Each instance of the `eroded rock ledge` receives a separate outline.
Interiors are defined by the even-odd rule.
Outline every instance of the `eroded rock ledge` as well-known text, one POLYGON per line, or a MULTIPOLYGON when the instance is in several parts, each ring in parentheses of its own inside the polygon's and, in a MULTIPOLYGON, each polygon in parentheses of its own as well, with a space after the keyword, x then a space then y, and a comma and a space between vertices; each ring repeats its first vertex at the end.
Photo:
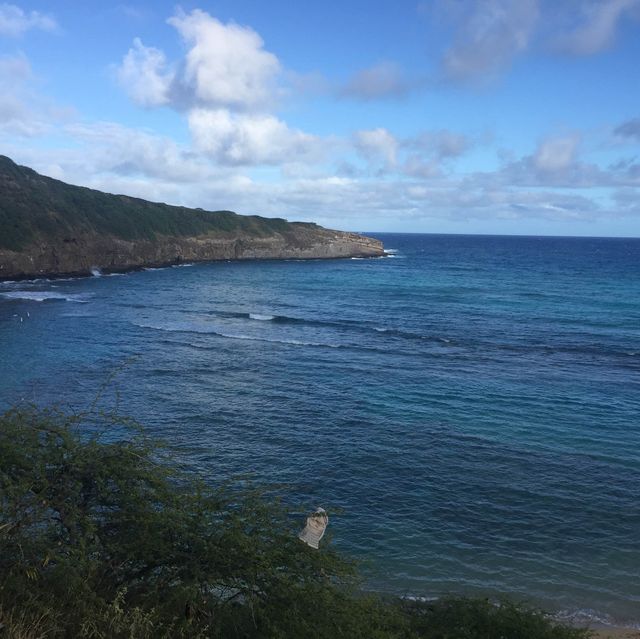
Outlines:
POLYGON ((182 263, 192 263, 222 260, 277 259, 324 259, 354 257, 377 257, 385 255, 380 241, 353 233, 326 230, 318 228, 315 232, 298 238, 275 236, 266 238, 160 237, 154 240, 129 240, 93 237, 69 238, 65 241, 39 243, 19 252, 0 249, 0 280, 79 275, 87 275, 97 268, 105 272, 127 271, 145 267, 156 267, 182 263))

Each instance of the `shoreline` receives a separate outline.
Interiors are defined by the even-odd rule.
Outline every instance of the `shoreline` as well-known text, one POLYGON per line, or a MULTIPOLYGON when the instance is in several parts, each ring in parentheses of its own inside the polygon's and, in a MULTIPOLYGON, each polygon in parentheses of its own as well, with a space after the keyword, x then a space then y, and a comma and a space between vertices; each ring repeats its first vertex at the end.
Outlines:
POLYGON ((125 275, 130 273, 186 267, 205 264, 236 262, 265 262, 288 261, 304 262, 309 261, 332 261, 358 259, 380 259, 389 258, 390 254, 385 253, 378 255, 332 256, 312 257, 275 257, 217 258, 193 261, 175 261, 123 267, 93 267, 92 269, 69 272, 60 272, 54 271, 35 274, 27 274, 11 276, 0 276, 0 284, 27 282, 37 282, 69 280, 116 275, 125 275), (98 271, 97 275, 94 271, 98 271))

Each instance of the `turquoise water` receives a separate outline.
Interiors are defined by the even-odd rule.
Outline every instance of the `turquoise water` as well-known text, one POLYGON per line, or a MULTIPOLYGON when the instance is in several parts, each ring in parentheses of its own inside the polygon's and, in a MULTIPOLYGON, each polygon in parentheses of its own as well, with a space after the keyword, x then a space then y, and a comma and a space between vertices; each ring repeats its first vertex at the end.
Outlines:
POLYGON ((330 528, 336 545, 363 560, 370 588, 427 597, 449 592, 489 595, 509 593, 562 613, 627 623, 640 623, 640 240, 402 235, 379 235, 393 254, 387 259, 221 263, 65 281, 0 284, 1 405, 27 401, 87 406, 112 372, 123 366, 104 396, 176 446, 189 462, 214 479, 251 470, 259 481, 286 483, 292 496, 309 508, 319 505, 345 511, 332 518, 330 528))

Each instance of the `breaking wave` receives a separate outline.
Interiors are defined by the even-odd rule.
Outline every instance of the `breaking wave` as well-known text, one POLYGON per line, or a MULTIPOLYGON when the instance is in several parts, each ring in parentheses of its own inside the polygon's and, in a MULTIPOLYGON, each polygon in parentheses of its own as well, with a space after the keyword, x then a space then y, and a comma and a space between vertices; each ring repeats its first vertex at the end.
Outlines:
POLYGON ((42 291, 10 291, 0 293, 4 297, 10 299, 28 300, 29 301, 42 302, 52 300, 66 301, 80 303, 87 303, 88 300, 79 295, 56 293, 58 292, 42 291))
POLYGON ((260 336, 254 336, 245 334, 229 333, 209 328, 196 326, 187 324, 162 325, 152 324, 134 323, 134 325, 143 328, 175 333, 191 333, 213 335, 224 338, 231 339, 255 341, 300 346, 334 348, 346 348, 347 346, 336 344, 290 339, 283 339, 267 338, 260 336))

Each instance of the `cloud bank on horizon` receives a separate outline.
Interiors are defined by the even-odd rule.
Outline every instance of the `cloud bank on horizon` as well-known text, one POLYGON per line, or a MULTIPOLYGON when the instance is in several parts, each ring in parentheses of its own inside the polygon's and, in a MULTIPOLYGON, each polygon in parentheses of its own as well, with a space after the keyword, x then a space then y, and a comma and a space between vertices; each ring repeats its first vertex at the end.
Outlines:
POLYGON ((338 228, 375 231, 463 232, 640 236, 640 0, 570 0, 559 5, 549 0, 435 0, 401 8, 390 2, 364 3, 359 0, 294 9, 277 0, 267 6, 251 0, 242 3, 221 0, 214 15, 207 7, 176 8, 163 2, 105 7, 93 1, 73 10, 66 4, 0 4, 0 135, 3 153, 41 172, 77 184, 183 205, 317 221, 338 228))

